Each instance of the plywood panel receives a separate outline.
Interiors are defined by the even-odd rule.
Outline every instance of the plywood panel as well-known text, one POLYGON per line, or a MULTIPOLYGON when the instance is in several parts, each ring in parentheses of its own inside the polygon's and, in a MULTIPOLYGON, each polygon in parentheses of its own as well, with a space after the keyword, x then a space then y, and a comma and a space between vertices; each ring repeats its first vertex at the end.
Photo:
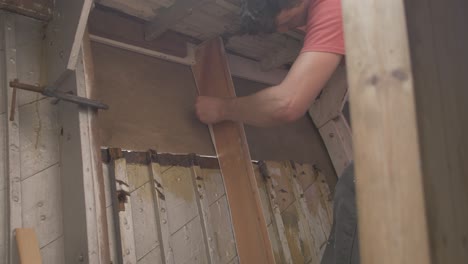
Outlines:
POLYGON ((99 91, 99 99, 110 105, 110 110, 100 113, 99 120, 102 129, 101 134, 102 141, 105 146, 116 146, 128 149, 145 151, 149 148, 156 149, 160 152, 183 153, 193 153, 213 155, 214 151, 209 135, 208 129, 196 119, 193 108, 196 95, 196 89, 189 67, 167 62, 126 51, 94 43, 92 47, 95 58, 96 80, 96 86, 99 91))
POLYGON ((200 217, 196 217, 173 234, 171 235, 170 242, 173 247, 174 261, 175 264, 191 263, 196 264, 203 264, 208 263, 208 258, 206 248, 203 237, 204 235, 201 226, 200 217))
POLYGON ((51 104, 52 99, 43 99, 23 106, 19 108, 19 113, 20 117, 24 122, 20 122, 21 160, 21 178, 25 179, 59 162, 59 143, 60 129, 58 122, 57 107, 51 104))

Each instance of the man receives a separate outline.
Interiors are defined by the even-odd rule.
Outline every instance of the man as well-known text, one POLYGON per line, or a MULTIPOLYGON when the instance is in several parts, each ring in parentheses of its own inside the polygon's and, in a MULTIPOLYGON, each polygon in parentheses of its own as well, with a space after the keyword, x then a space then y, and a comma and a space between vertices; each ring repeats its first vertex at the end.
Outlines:
MULTIPOLYGON (((342 60, 345 54, 341 8, 340 0, 243 0, 242 15, 242 27, 243 31, 250 34, 269 33, 276 31, 283 32, 302 26, 306 26, 306 34, 302 50, 283 82, 276 86, 270 87, 250 96, 235 98, 219 98, 199 96, 196 103, 196 112, 198 117, 203 123, 212 124, 226 120, 236 121, 255 126, 266 127, 294 121, 304 115, 323 87, 342 60)), ((322 262, 323 264, 336 263, 359 263, 357 236, 357 222, 355 201, 353 165, 344 172, 335 189, 334 210, 334 221, 328 244, 322 262)))

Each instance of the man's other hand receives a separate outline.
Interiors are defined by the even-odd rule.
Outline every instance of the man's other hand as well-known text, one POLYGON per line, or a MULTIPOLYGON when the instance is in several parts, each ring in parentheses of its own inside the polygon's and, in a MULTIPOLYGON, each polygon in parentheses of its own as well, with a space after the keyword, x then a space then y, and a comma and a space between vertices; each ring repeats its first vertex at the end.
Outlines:
POLYGON ((229 101, 227 99, 217 98, 218 97, 199 96, 196 101, 195 108, 198 119, 202 122, 206 124, 214 124, 220 122, 224 120, 226 105, 229 101))

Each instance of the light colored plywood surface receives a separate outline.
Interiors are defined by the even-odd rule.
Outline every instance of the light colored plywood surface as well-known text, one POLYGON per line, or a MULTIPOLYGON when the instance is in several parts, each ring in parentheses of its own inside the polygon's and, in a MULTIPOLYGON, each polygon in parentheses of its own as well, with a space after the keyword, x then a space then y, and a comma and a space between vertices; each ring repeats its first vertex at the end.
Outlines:
POLYGON ((61 264, 65 263, 64 250, 64 242, 63 237, 59 237, 58 239, 45 246, 41 249, 41 254, 43 263, 57 264, 61 264))

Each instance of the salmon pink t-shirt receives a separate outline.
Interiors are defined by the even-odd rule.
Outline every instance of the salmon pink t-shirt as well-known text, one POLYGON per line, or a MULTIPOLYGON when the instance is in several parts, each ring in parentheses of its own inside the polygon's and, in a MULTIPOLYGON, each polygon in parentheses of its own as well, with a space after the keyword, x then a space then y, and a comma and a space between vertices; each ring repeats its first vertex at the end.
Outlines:
POLYGON ((301 53, 310 51, 335 53, 344 55, 345 51, 342 19, 341 6, 341 0, 309 0, 311 1, 308 12, 307 24, 305 30, 306 34, 304 40, 304 44, 301 53))

